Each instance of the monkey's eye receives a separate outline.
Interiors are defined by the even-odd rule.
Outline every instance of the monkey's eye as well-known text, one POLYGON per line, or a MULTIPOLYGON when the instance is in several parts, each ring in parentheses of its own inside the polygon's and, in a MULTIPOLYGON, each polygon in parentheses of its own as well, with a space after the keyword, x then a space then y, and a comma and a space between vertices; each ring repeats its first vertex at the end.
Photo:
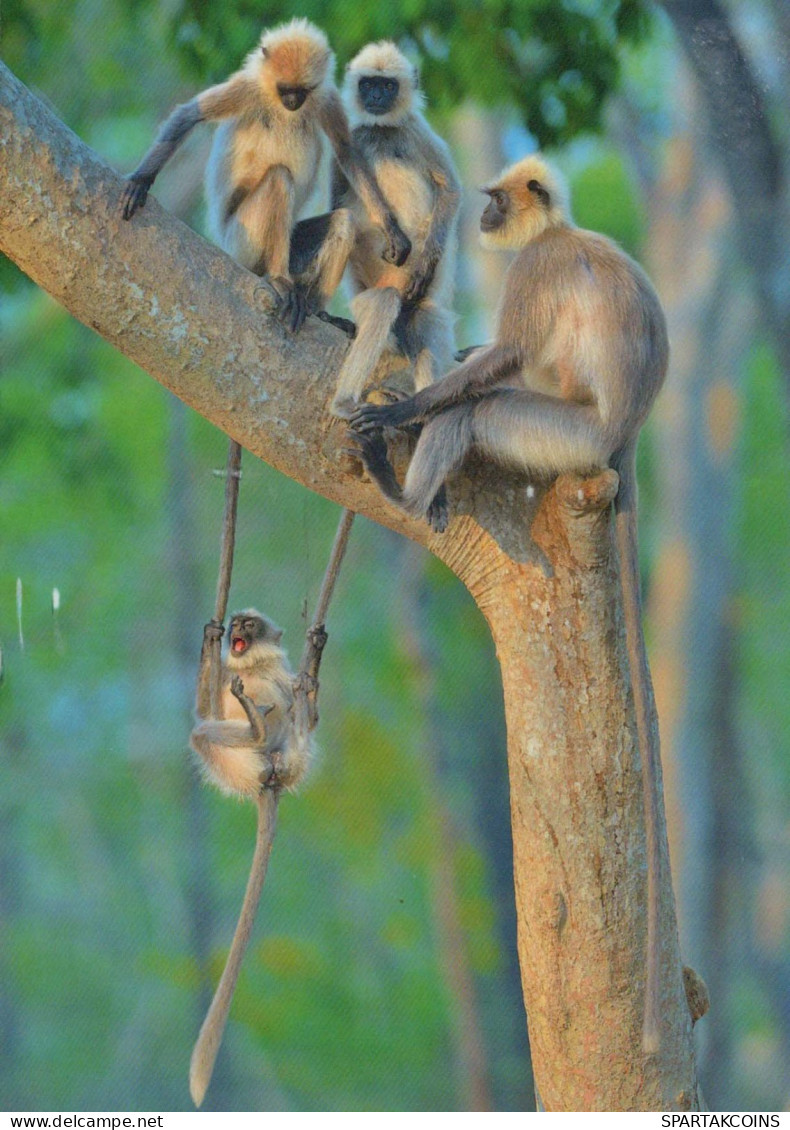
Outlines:
POLYGON ((492 193, 492 198, 496 206, 500 210, 504 210, 506 201, 505 194, 500 191, 495 191, 497 192, 492 193))
POLYGON ((256 628, 256 621, 249 619, 244 622, 244 626, 246 630, 251 631, 256 628))
POLYGON ((392 92, 395 88, 396 83, 392 80, 387 80, 385 83, 385 88, 388 92, 392 92))

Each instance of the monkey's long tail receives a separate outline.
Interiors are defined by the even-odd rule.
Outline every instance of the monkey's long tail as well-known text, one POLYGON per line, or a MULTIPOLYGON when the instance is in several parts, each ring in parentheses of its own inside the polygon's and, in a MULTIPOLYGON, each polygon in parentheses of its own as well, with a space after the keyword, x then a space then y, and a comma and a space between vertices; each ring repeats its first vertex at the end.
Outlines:
POLYGON ((658 929, 660 912, 659 853, 660 802, 658 788, 660 757, 657 732, 652 724, 651 711, 652 688, 642 633, 640 579, 638 558, 636 444, 630 442, 613 462, 620 475, 620 487, 615 500, 616 532, 619 557, 629 666, 634 700, 641 767, 646 834, 647 876, 647 941, 645 998, 642 1041, 645 1054, 656 1054, 660 1041, 660 944, 658 929))
POLYGON ((201 1105, 211 1078, 215 1061, 221 1042, 241 965, 251 934, 267 870, 276 824, 278 801, 278 790, 264 789, 257 798, 257 829, 255 849, 241 911, 227 960, 213 999, 200 1031, 191 1056, 189 1083, 191 1097, 197 1108, 201 1105))

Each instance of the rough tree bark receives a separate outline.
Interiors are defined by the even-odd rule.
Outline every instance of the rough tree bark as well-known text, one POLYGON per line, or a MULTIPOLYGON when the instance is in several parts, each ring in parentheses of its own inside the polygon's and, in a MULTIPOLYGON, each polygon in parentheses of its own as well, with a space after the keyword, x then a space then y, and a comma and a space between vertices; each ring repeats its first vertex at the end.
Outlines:
POLYGON ((152 199, 129 225, 119 218, 120 181, 0 64, 0 247, 37 283, 165 386, 260 457, 309 488, 425 544, 466 583, 491 626, 503 675, 507 721, 520 960, 537 1086, 546 1110, 698 1109, 699 1099, 689 1017, 684 995, 665 834, 661 836, 662 1043, 659 1055, 645 1059, 641 1046, 644 975, 646 861, 641 785, 610 514, 618 477, 609 471, 588 482, 567 478, 531 498, 524 481, 480 465, 453 484, 454 521, 441 538, 389 506, 372 485, 349 473, 342 425, 329 423, 327 403, 346 344, 340 333, 312 321, 293 339, 268 314, 269 298, 258 280, 168 215, 152 199))

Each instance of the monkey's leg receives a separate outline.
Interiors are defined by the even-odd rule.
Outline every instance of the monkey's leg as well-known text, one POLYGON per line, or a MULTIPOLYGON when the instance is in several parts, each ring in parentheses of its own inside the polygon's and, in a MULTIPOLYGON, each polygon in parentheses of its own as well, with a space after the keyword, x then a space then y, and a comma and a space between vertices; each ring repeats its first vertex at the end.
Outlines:
POLYGON ((473 445, 485 454, 504 464, 545 475, 555 475, 567 472, 592 472, 608 465, 613 446, 594 406, 550 396, 524 388, 503 388, 493 390, 481 399, 472 403, 471 425, 473 445))
POLYGON ((292 276, 299 279, 308 291, 311 311, 322 310, 340 285, 355 240, 355 227, 351 210, 339 207, 333 212, 298 222, 292 234, 290 252, 290 268, 292 276))
POLYGON ((472 409, 468 404, 446 410, 427 423, 423 428, 407 472, 403 492, 403 506, 415 516, 425 517, 436 532, 444 532, 448 519, 445 480, 450 474, 459 469, 472 446, 472 409))
POLYGON ((276 165, 269 168, 258 186, 241 200, 226 221, 223 239, 224 249, 238 262, 258 275, 269 275, 283 299, 276 314, 294 333, 300 328, 306 316, 306 301, 302 290, 294 284, 289 271, 290 240, 294 219, 294 184, 290 171, 283 165, 276 165))
POLYGON ((451 317, 447 311, 430 300, 425 300, 416 307, 410 320, 408 335, 411 340, 409 355, 414 357, 415 393, 429 386, 451 367, 455 348, 451 317))
POLYGON ((391 329, 400 309, 400 292, 394 287, 366 289, 356 296, 351 304, 357 325, 357 334, 347 353, 340 371, 336 392, 330 409, 333 415, 348 419, 387 343, 391 329))

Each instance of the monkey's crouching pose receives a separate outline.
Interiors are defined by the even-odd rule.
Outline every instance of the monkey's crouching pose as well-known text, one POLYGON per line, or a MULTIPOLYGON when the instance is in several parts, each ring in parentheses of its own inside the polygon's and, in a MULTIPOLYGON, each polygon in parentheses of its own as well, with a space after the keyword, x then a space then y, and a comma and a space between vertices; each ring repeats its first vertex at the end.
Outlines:
POLYGON ((336 163, 333 175, 333 205, 352 210, 357 234, 349 260, 356 295, 351 304, 358 331, 342 366, 331 412, 340 417, 349 417, 388 342, 393 341, 399 351, 414 363, 416 389, 424 388, 451 364, 454 346, 451 313, 457 213, 460 200, 458 177, 447 146, 430 128, 422 115, 416 70, 394 44, 386 41, 366 45, 347 67, 344 90, 355 125, 352 135, 354 146, 372 170, 386 200, 414 248, 406 266, 382 262, 381 237, 357 191, 336 163))
POLYGON ((220 122, 215 135, 206 178, 210 222, 217 241, 239 263, 258 274, 270 276, 282 299, 279 314, 297 330, 308 313, 322 309, 341 279, 353 241, 351 214, 344 209, 297 223, 297 219, 314 194, 319 181, 323 136, 328 137, 338 164, 358 194, 370 223, 382 231, 381 254, 391 263, 402 264, 411 246, 387 207, 373 175, 351 146, 348 122, 333 80, 334 58, 323 32, 304 19, 298 19, 263 33, 259 47, 248 56, 242 68, 223 83, 208 89, 172 112, 143 161, 127 180, 122 211, 127 221, 144 202, 157 175, 191 128, 203 121, 220 122))
POLYGON ((254 609, 233 615, 230 623, 228 651, 222 667, 220 718, 211 718, 211 644, 222 630, 212 623, 206 625, 198 681, 196 711, 200 721, 190 735, 190 745, 199 756, 204 776, 226 794, 254 799, 265 786, 294 789, 306 774, 311 754, 309 737, 298 733, 294 721, 294 677, 284 651, 279 644, 283 632, 254 609))
POLYGON ((650 709, 650 680, 642 636, 637 541, 637 505, 635 456, 638 433, 663 382, 668 362, 667 330, 659 300, 642 270, 609 239, 571 224, 563 184, 541 158, 532 155, 508 169, 487 192, 491 199, 480 220, 483 245, 519 250, 503 286, 496 342, 474 352, 459 368, 408 400, 382 407, 361 405, 352 418, 363 461, 384 492, 416 516, 426 516, 435 529, 443 530, 447 522, 443 483, 473 449, 498 462, 545 477, 564 472, 588 473, 610 465, 620 473, 620 485, 615 506, 627 645, 642 766, 648 862, 646 996, 643 1042, 646 1052, 656 1052, 659 1040, 660 967, 658 845, 660 802, 658 787, 659 756, 650 709), (424 424, 402 490, 392 471, 381 431, 382 427, 424 424))

